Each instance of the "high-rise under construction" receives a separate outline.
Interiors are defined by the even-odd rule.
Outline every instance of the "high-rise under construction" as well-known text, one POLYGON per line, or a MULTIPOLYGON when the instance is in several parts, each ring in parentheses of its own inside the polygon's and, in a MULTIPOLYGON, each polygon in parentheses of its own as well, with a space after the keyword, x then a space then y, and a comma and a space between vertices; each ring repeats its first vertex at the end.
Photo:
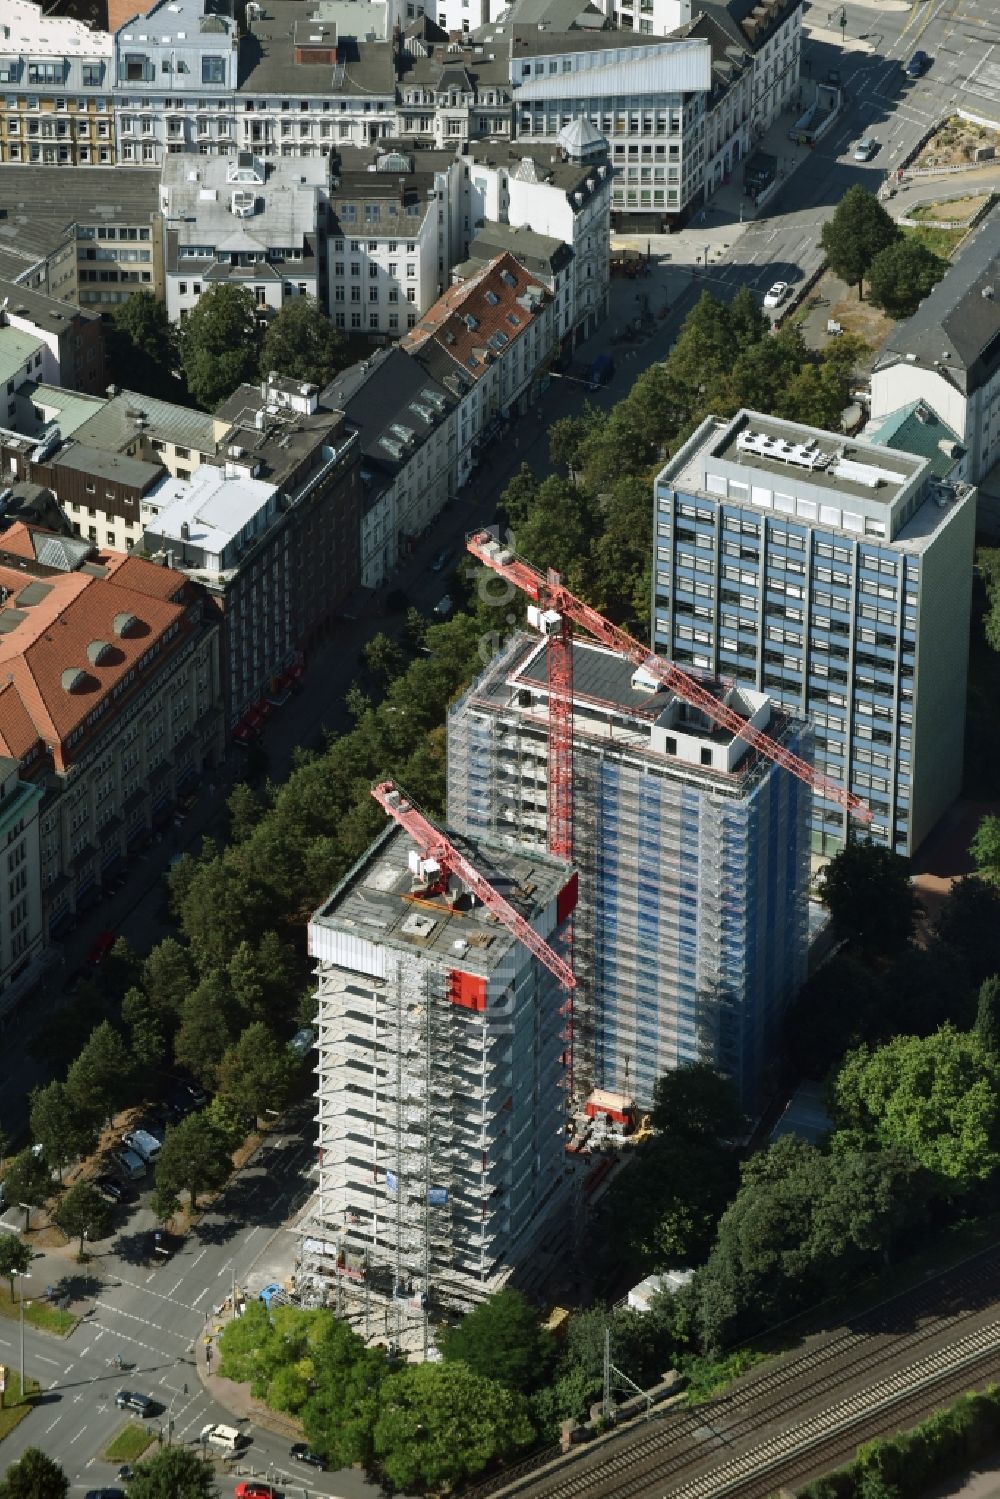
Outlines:
POLYGON ((513 848, 477 838, 454 840, 482 899, 415 843, 403 827, 390 827, 352 868, 309 923, 309 951, 317 961, 320 1184, 304 1241, 303 1260, 325 1284, 350 1281, 420 1309, 428 1300, 467 1307, 525 1271, 544 1274, 546 1241, 566 1205, 564 1043, 566 995, 560 987, 558 951, 578 890, 568 865, 535 848, 513 848), (494 895, 502 897, 508 916, 498 915, 494 895), (526 943, 546 953, 555 974, 526 943))
MULTIPOLYGON (((650 1104, 657 1076, 689 1061, 708 1059, 736 1080, 745 1108, 754 1113, 762 1103, 781 1010, 805 977, 811 789, 614 651, 578 640, 573 645, 572 780, 573 860, 580 877, 580 898, 574 918, 573 960, 577 983, 573 1029, 576 1092, 597 1086, 650 1104)), ((548 824, 549 695, 545 637, 517 634, 450 711, 448 727, 448 811, 450 824, 473 836, 545 844, 548 824)), ((705 683, 727 705, 792 753, 808 759, 812 740, 807 725, 749 689, 705 683)))

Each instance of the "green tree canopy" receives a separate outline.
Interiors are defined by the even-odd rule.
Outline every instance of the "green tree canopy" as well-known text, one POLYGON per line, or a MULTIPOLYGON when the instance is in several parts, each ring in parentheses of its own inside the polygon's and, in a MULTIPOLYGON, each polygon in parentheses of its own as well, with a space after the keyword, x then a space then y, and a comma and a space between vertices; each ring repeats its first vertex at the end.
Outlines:
POLYGON ((15 1299, 14 1282, 16 1277, 27 1274, 35 1254, 30 1246, 15 1233, 3 1232, 0 1236, 0 1276, 8 1281, 11 1301, 15 1299))
POLYGON ((969 849, 979 874, 983 879, 1000 880, 1000 817, 994 814, 989 814, 981 818, 969 849))
POLYGON ((67 1095, 76 1108, 97 1122, 104 1122, 129 1100, 133 1086, 134 1070, 129 1051, 121 1034, 109 1021, 104 1021, 94 1029, 82 1051, 69 1069, 66 1080, 67 1095))
POLYGON ((130 1049, 139 1073, 149 1074, 161 1065, 166 1055, 166 1045, 161 1018, 142 989, 134 986, 124 994, 122 1001, 122 1018, 128 1029, 130 1049))
POLYGON ((324 388, 350 361, 349 345, 334 326, 314 297, 296 296, 286 300, 277 315, 268 322, 263 341, 260 363, 263 374, 273 371, 296 380, 310 382, 324 388))
POLYGON ((1000 886, 977 876, 967 876, 955 882, 940 910, 935 928, 938 941, 961 959, 970 982, 976 986, 987 978, 1000 972, 1000 886))
POLYGON ((249 838, 256 828, 263 813, 263 803, 258 793, 245 782, 239 782, 234 787, 227 801, 230 837, 231 842, 240 843, 249 838))
POLYGON ((654 1127, 677 1140, 684 1139, 708 1142, 730 1140, 742 1133, 746 1126, 746 1120, 740 1107, 738 1093, 733 1081, 706 1062, 694 1062, 661 1074, 655 1085, 651 1121, 654 1127))
POLYGON ((216 972, 208 972, 184 1001, 173 1045, 174 1058, 178 1065, 187 1068, 198 1081, 207 1087, 215 1087, 222 1058, 238 1032, 238 1013, 227 978, 216 972))
POLYGON ((870 262, 868 273, 870 300, 892 317, 898 319, 910 316, 948 269, 948 261, 935 254, 914 235, 904 235, 879 251, 870 262))
POLYGON ((180 357, 188 387, 194 400, 206 410, 213 411, 243 383, 255 380, 258 374, 260 350, 260 331, 253 295, 248 289, 234 284, 219 283, 201 296, 181 326, 179 336, 180 357))
POLYGON ((128 1487, 129 1499, 219 1499, 214 1468, 196 1452, 183 1446, 174 1445, 163 1448, 150 1458, 136 1465, 128 1487))
POLYGON ((132 389, 157 398, 175 401, 183 399, 186 393, 175 373, 178 360, 174 327, 169 323, 165 304, 146 289, 134 292, 113 310, 110 327, 106 331, 108 366, 120 383, 132 389))
POLYGON ((246 1027, 224 1054, 218 1070, 218 1094, 258 1115, 268 1111, 282 1111, 289 1101, 299 1069, 298 1059, 285 1043, 278 1041, 262 1022, 256 1022, 246 1027))
POLYGON ((853 185, 839 202, 831 218, 821 228, 821 242, 831 269, 850 285, 857 285, 860 299, 863 292, 863 282, 877 256, 899 238, 900 230, 877 198, 859 185, 853 185))
POLYGON ((711 1139, 665 1135, 639 1145, 627 1170, 614 1180, 601 1206, 601 1219, 608 1225, 614 1276, 611 1284, 620 1285, 625 1270, 635 1279, 669 1267, 688 1267, 701 1263, 710 1250, 720 1216, 735 1193, 740 1178, 735 1155, 711 1139))
MULTIPOLYGON (((8 1200, 23 1206, 25 1210, 25 1232, 29 1226, 31 1208, 43 1204, 51 1193, 52 1189, 49 1165, 31 1149, 26 1149, 14 1157, 9 1166, 5 1178, 5 1183, 8 1200)), ((4 1240, 12 1236, 5 1234, 0 1237, 4 1240)))
POLYGON ((78 1255, 82 1257, 85 1237, 97 1241, 109 1232, 111 1224, 111 1210, 97 1189, 87 1181, 79 1181, 69 1188, 59 1200, 54 1213, 55 1222, 69 1238, 78 1237, 78 1255))
POLYGON ((534 1433, 523 1398, 495 1382, 483 1378, 457 1363, 407 1365, 382 1379, 373 1446, 381 1467, 391 1482, 402 1489, 436 1489, 453 1486, 483 1470, 494 1459, 510 1456, 533 1441, 534 1433))
POLYGON ((42 1145, 46 1160, 58 1170, 61 1180, 63 1168, 74 1160, 84 1155, 92 1147, 96 1137, 93 1115, 81 1109, 71 1095, 66 1085, 57 1080, 43 1087, 37 1087, 31 1092, 30 1125, 33 1138, 42 1145))
POLYGON ((198 1195, 205 1190, 219 1187, 226 1181, 232 1169, 232 1157, 228 1143, 223 1133, 205 1113, 193 1113, 168 1130, 156 1166, 156 1185, 166 1193, 188 1192, 192 1209, 196 1208, 198 1195))
POLYGON ((986 1051, 1000 1062, 1000 975, 995 975, 983 981, 979 991, 975 1027, 975 1032, 986 1051))
POLYGON ((370 1465, 373 1454, 373 1430, 378 1408, 379 1389, 386 1370, 385 1352, 377 1348, 366 1348, 362 1340, 342 1322, 334 1319, 313 1346, 313 1389, 301 1412, 304 1430, 311 1447, 327 1458, 332 1466, 370 1465))
POLYGON ((854 1134, 906 1152, 915 1162, 962 1187, 987 1178, 1000 1164, 1000 1076, 997 1061, 976 1035, 956 1031, 947 1025, 930 1037, 899 1036, 873 1051, 863 1046, 849 1054, 834 1083, 833 1098, 838 1125, 854 1134))
POLYGON ((910 882, 909 860, 876 843, 850 841, 830 862, 821 873, 818 884, 820 898, 829 910, 836 934, 855 943, 867 952, 889 954, 901 948, 912 937, 918 905, 910 882))
POLYGON ((541 1327, 538 1313, 516 1289, 505 1289, 495 1294, 468 1313, 455 1326, 443 1326, 438 1335, 439 1346, 446 1361, 459 1361, 474 1373, 527 1395, 546 1379, 553 1352, 551 1337, 541 1327))
POLYGON ((195 984, 194 967, 187 949, 174 938, 168 937, 152 948, 143 965, 141 981, 142 990, 167 1031, 172 1030, 185 999, 195 984))
POLYGON ((70 1487, 69 1482, 59 1464, 37 1448, 28 1447, 20 1457, 8 1466, 0 1484, 0 1499, 67 1499, 70 1487))

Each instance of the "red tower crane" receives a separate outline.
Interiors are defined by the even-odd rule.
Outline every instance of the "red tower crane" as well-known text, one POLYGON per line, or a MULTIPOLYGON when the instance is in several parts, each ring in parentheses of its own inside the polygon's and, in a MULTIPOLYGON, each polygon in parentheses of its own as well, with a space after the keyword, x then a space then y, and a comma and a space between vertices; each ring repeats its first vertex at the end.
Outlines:
MULTIPOLYGON (((543 573, 502 544, 488 531, 480 531, 467 537, 467 550, 486 566, 527 594, 540 609, 536 623, 549 638, 549 653, 555 638, 571 661, 571 626, 577 624, 602 644, 624 656, 685 701, 701 710, 709 719, 739 737, 765 757, 790 772, 824 798, 839 804, 860 820, 871 821, 871 812, 862 800, 757 729, 675 665, 657 656, 622 628, 615 625, 568 591, 555 572, 543 573)), ((554 779, 559 808, 568 807, 571 823, 572 805, 572 686, 570 673, 561 665, 555 677, 549 666, 549 781, 551 798, 554 779), (552 700, 554 685, 560 700, 554 710, 552 700)))
POLYGON ((576 983, 571 967, 561 959, 534 929, 450 841, 401 790, 395 783, 390 780, 372 786, 371 794, 387 813, 408 833, 424 858, 435 860, 443 872, 454 875, 554 976, 563 988, 571 993, 576 983))

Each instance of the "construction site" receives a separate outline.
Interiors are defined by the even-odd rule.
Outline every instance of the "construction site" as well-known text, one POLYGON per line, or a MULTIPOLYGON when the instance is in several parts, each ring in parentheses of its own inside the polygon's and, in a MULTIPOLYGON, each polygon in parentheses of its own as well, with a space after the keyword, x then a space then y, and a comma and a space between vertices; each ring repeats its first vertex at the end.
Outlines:
POLYGON ((576 896, 576 882, 566 864, 541 850, 513 851, 478 840, 439 841, 430 854, 407 830, 408 804, 392 791, 403 825, 389 827, 343 880, 310 924, 310 950, 318 965, 320 1183, 303 1258, 314 1278, 362 1285, 399 1309, 398 1323, 423 1312, 429 1301, 467 1307, 499 1289, 520 1266, 545 1273, 539 1242, 567 1197, 563 1076, 565 988, 573 979, 557 954, 576 896))

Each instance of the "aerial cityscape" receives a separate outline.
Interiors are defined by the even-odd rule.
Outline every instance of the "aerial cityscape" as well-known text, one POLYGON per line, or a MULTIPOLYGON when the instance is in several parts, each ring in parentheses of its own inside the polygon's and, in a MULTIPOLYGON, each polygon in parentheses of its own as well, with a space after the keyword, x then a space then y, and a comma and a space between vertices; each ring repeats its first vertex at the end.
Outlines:
POLYGON ((0 0, 0 718, 0 1300, 0 1499, 378 1499, 378 1495, 617 1499, 997 1499, 1000 1473, 1000 10, 983 0, 439 0, 12 0, 0 0))

